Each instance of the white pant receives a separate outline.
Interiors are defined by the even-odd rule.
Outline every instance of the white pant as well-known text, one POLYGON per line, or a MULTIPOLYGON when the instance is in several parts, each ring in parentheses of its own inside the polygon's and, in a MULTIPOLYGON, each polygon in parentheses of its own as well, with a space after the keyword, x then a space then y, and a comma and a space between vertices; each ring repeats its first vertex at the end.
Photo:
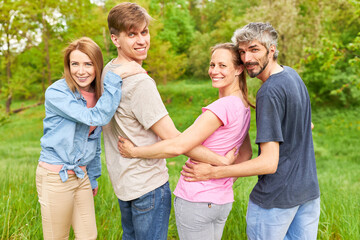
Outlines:
POLYGON ((178 232, 179 238, 182 240, 220 240, 222 236, 223 230, 228 216, 230 212, 232 207, 232 203, 217 205, 219 204, 190 202, 175 196, 174 202, 174 206, 176 221, 178 232))

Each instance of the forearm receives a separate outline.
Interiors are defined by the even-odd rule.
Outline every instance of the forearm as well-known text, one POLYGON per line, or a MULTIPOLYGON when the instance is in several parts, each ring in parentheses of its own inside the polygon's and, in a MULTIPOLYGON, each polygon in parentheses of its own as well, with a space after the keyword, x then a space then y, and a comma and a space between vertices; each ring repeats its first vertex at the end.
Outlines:
POLYGON ((274 161, 267 159, 263 156, 258 156, 258 157, 248 161, 244 161, 240 163, 228 166, 224 166, 212 167, 211 170, 209 178, 220 179, 218 178, 233 177, 244 177, 260 175, 271 174, 275 173, 277 168, 277 161, 274 165, 274 161))
POLYGON ((227 165, 226 160, 228 159, 224 156, 222 156, 214 152, 213 152, 204 146, 202 145, 198 145, 200 146, 197 146, 191 150, 185 153, 184 154, 192 159, 196 160, 200 162, 207 163, 216 166, 223 166, 227 165))
POLYGON ((166 139, 168 140, 163 140, 156 143, 152 145, 145 146, 141 146, 133 148, 131 152, 131 156, 137 158, 147 158, 151 159, 164 158, 168 158, 177 156, 182 154, 177 147, 177 146, 176 142, 172 139, 166 139))

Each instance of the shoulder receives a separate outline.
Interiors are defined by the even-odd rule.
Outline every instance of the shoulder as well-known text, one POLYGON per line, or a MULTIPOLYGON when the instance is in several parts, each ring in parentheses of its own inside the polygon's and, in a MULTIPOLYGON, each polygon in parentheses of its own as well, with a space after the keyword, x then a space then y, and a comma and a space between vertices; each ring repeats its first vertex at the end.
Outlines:
POLYGON ((239 104, 237 103, 242 103, 241 99, 235 96, 225 96, 227 97, 223 97, 218 99, 209 105, 208 106, 215 105, 230 106, 234 106, 239 104))
POLYGON ((58 80, 52 84, 47 88, 46 92, 54 90, 65 90, 69 89, 69 88, 67 84, 65 79, 61 79, 59 80, 58 80))
POLYGON ((151 83, 155 85, 156 85, 155 81, 146 73, 140 73, 133 75, 127 78, 128 79, 132 81, 137 83, 138 84, 145 82, 147 83, 151 83))
POLYGON ((58 80, 48 87, 45 93, 45 98, 48 99, 55 98, 66 95, 74 95, 69 88, 67 84, 65 79, 62 79, 58 80))
POLYGON ((141 74, 136 74, 132 76, 128 77, 123 80, 124 84, 133 89, 133 91, 144 91, 149 90, 147 91, 157 90, 156 82, 147 74, 145 73, 139 73, 141 74))
POLYGON ((117 64, 113 64, 113 60, 115 59, 111 59, 105 66, 103 70, 103 72, 106 72, 115 68, 121 65, 117 64))
POLYGON ((111 71, 121 65, 117 64, 113 64, 113 60, 115 59, 111 59, 105 66, 103 69, 102 74, 102 80, 103 80, 106 74, 110 71, 111 71))
POLYGON ((204 113, 204 111, 209 110, 213 111, 217 115, 219 114, 226 115, 230 112, 237 112, 242 111, 248 109, 244 105, 241 99, 235 96, 226 96, 228 97, 224 97, 220 98, 202 109, 204 113))

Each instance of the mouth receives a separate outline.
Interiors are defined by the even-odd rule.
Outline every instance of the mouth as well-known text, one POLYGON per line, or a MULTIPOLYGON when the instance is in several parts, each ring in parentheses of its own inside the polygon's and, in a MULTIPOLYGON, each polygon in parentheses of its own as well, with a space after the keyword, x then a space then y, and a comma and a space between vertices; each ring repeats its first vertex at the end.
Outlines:
POLYGON ((212 81, 216 82, 219 81, 223 80, 225 78, 221 77, 211 77, 212 81))
POLYGON ((245 63, 245 67, 249 70, 253 69, 257 66, 260 65, 256 62, 252 62, 248 63, 245 63))
POLYGON ((134 50, 141 53, 146 52, 146 47, 141 47, 143 48, 134 48, 134 50))
POLYGON ((78 81, 81 82, 87 82, 85 81, 89 78, 87 77, 77 77, 78 81))

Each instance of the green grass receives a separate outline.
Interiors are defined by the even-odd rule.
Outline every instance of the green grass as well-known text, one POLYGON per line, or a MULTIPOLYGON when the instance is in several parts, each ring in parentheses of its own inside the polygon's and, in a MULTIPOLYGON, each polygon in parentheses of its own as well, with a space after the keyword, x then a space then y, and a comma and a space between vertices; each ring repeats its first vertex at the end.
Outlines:
MULTIPOLYGON (((359 151, 360 123, 360 109, 313 109, 313 120, 315 128, 313 132, 317 165, 321 194, 321 212, 318 239, 342 239, 346 240, 359 239, 360 233, 360 155, 359 151)), ((35 171, 40 151, 40 139, 42 135, 42 120, 44 116, 44 105, 11 116, 0 128, 0 220, 0 239, 42 239, 41 219, 35 184, 35 171)), ((208 104, 217 98, 217 91, 207 82, 194 83, 182 81, 159 87, 162 96, 170 115, 179 129, 183 130, 190 125, 201 112, 201 107, 208 104)), ((98 239, 119 239, 122 233, 119 207, 107 173, 104 156, 102 155, 103 167, 102 176, 99 180, 99 192, 95 199, 98 234, 98 239)), ((223 239, 246 239, 246 226, 245 219, 248 197, 256 181, 256 177, 238 179, 234 186, 235 201, 224 230, 223 239)), ((168 160, 171 190, 175 188, 183 163, 187 160, 183 155, 168 160)), ((178 239, 173 209, 171 210, 168 239, 178 239)), ((250 131, 251 141, 254 142, 256 132, 255 123, 255 116, 253 113, 250 131)), ((253 145, 254 156, 258 148, 253 145)))

